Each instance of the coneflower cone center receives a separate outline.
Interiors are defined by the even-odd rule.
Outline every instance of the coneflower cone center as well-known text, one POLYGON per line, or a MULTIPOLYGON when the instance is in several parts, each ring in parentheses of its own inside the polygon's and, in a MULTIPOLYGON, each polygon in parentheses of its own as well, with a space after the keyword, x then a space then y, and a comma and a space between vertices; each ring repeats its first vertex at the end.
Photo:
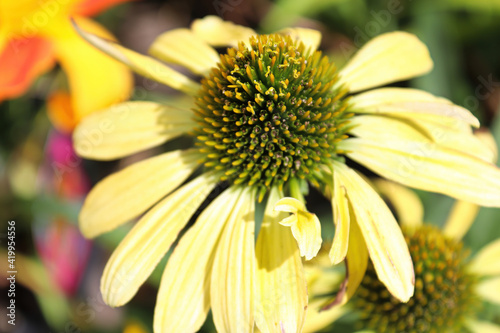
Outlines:
POLYGON ((415 293, 408 303, 401 303, 391 295, 378 279, 371 264, 361 284, 354 302, 355 308, 361 312, 361 321, 363 328, 367 328, 379 333, 391 332, 395 333, 410 332, 420 333, 467 332, 464 327, 464 320, 468 316, 478 312, 479 301, 473 291, 477 278, 465 271, 467 254, 462 243, 445 237, 440 230, 432 226, 423 226, 411 233, 405 231, 405 237, 414 263, 415 275, 415 293))
POLYGON ((226 54, 221 55, 219 64, 202 82, 202 88, 196 100, 195 118, 199 126, 195 130, 199 150, 204 156, 204 166, 219 171, 221 180, 226 180, 234 184, 245 184, 258 187, 261 193, 265 193, 271 186, 283 186, 289 179, 296 178, 317 182, 321 164, 325 164, 336 155, 336 144, 345 137, 346 125, 350 116, 347 112, 347 103, 344 97, 345 91, 335 87, 337 80, 336 67, 318 52, 308 52, 302 43, 295 43, 289 36, 273 35, 259 35, 251 38, 248 44, 240 43, 239 47, 228 49, 226 54))

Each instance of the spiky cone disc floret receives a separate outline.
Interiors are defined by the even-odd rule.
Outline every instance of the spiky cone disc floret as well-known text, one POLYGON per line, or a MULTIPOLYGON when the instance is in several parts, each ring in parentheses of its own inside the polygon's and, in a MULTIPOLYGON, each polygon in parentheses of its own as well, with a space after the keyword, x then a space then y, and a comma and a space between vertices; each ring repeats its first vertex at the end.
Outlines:
POLYGON ((238 48, 232 48, 220 56, 220 62, 202 82, 202 88, 196 102, 195 116, 198 126, 195 131, 198 140, 197 145, 204 158, 204 166, 219 171, 221 180, 257 187, 261 198, 272 185, 282 187, 288 180, 294 178, 304 179, 318 185, 320 166, 336 156, 336 143, 345 138, 350 116, 345 95, 347 91, 335 86, 337 82, 336 67, 317 51, 309 54, 302 43, 294 43, 290 37, 278 35, 258 35, 249 40, 250 49, 242 42, 238 48))
POLYGON ((415 295, 406 303, 401 303, 390 294, 382 283, 378 279, 371 263, 354 300, 354 307, 361 312, 361 325, 380 333, 418 333, 467 332, 464 326, 465 318, 478 311, 479 300, 473 291, 478 278, 468 273, 465 268, 468 251, 464 250, 462 242, 447 238, 437 227, 424 225, 413 232, 404 229, 405 236, 415 267, 415 295))

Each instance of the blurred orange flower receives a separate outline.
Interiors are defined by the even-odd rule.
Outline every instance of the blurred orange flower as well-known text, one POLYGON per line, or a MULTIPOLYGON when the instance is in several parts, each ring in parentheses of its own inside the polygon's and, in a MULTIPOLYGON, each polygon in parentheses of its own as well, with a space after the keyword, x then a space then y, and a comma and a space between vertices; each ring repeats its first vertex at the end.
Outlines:
POLYGON ((56 125, 64 130, 71 130, 82 117, 94 111, 128 98, 132 87, 132 77, 130 71, 123 65, 92 47, 79 37, 72 27, 70 17, 74 18, 79 25, 107 39, 114 39, 110 32, 99 24, 85 17, 96 14, 114 5, 129 0, 0 0, 0 101, 22 95, 36 78, 53 67, 56 60, 60 64, 67 76, 71 95, 65 92, 57 92, 49 99, 49 115, 56 125))

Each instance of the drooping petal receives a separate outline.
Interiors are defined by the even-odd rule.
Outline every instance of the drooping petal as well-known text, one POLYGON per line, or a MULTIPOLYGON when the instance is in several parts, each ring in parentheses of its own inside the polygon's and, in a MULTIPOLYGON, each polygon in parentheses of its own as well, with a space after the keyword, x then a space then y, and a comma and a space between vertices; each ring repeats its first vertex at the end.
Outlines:
POLYGON ((500 275, 500 238, 482 248, 474 257, 468 266, 468 271, 474 274, 486 276, 495 275, 500 275))
POLYGON ((100 112, 95 113, 85 118, 74 131, 73 135, 75 150, 80 156, 91 159, 110 160, 120 158, 156 146, 185 133, 192 129, 194 125, 190 111, 152 102, 140 102, 136 101, 118 104, 100 112))
POLYGON ((500 169, 475 157, 431 143, 404 141, 377 141, 354 138, 345 140, 339 143, 338 147, 346 152, 347 156, 386 178, 414 188, 445 194, 458 199, 475 203, 482 206, 491 206, 496 207, 500 206, 500 169))
POLYGON ((317 332, 331 324, 336 320, 345 314, 349 312, 348 308, 344 307, 338 306, 333 307, 327 310, 321 310, 322 305, 329 299, 326 298, 321 298, 313 301, 309 304, 305 322, 302 332, 305 333, 312 333, 317 332))
POLYGON ((33 38, 14 39, 7 42, 0 54, 0 101, 5 99, 14 98, 19 96, 26 92, 26 91, 37 77, 51 68, 54 63, 54 53, 52 44, 49 41, 42 38, 32 37, 33 38))
POLYGON ((241 190, 233 187, 225 191, 216 198, 201 214, 194 225, 184 235, 170 257, 162 277, 156 303, 154 318, 154 333, 161 333, 166 332, 173 333, 195 332, 200 329, 208 313, 210 306, 210 283, 215 249, 223 229, 229 216, 236 206, 240 195, 241 190))
POLYGON ((306 48, 311 53, 317 50, 320 44, 322 35, 321 36, 321 32, 313 29, 296 27, 292 28, 287 28, 277 31, 276 33, 284 35, 288 35, 294 40, 298 42, 302 42, 306 48))
POLYGON ((279 200, 274 208, 276 211, 289 212, 293 214, 293 217, 286 218, 279 223, 285 226, 290 226, 292 233, 298 244, 301 256, 304 256, 307 261, 315 257, 321 247, 322 240, 321 235, 321 226, 319 220, 315 214, 307 212, 303 203, 293 198, 284 198, 279 200))
POLYGON ((333 184, 334 188, 333 192, 332 203, 333 212, 335 227, 335 233, 331 249, 329 255, 332 264, 337 264, 343 261, 346 256, 348 249, 350 222, 350 218, 348 202, 346 195, 346 189, 341 184, 336 173, 333 173, 333 184))
POLYGON ((255 227, 255 192, 247 187, 240 195, 231 215, 227 218, 227 222, 216 250, 212 272, 210 293, 211 307, 214 323, 218 332, 253 332, 254 325, 255 263, 254 239, 255 227))
POLYGON ((409 79, 429 72, 433 68, 433 63, 431 59, 427 48, 415 35, 404 32, 398 31, 383 34, 374 38, 361 48, 340 72, 340 82, 346 84, 350 92, 354 92, 383 85, 389 83, 409 79))
POLYGON ((160 199, 181 184, 197 167, 197 156, 191 151, 174 151, 150 158, 132 165, 105 178, 94 187, 87 196, 79 216, 80 229, 86 237, 95 237, 116 227, 136 217, 145 211, 160 199))
POLYGON ((424 211, 422 203, 417 195, 411 190, 398 184, 380 179, 374 181, 377 191, 384 197, 388 199, 394 208, 400 224, 407 227, 414 228, 419 227, 423 223, 424 211))
POLYGON ((233 46, 237 46, 239 42, 247 42, 251 36, 258 35, 255 31, 247 27, 237 25, 229 21, 225 21, 217 16, 207 16, 205 17, 194 21, 191 26, 193 33, 214 47, 233 46))
POLYGON ((473 333, 500 333, 500 326, 497 325, 489 322, 481 321, 471 319, 467 319, 466 324, 467 328, 473 333))
POLYGON ((124 47, 112 41, 106 40, 84 30, 84 27, 80 28, 75 24, 75 28, 80 35, 91 44, 105 53, 126 65, 139 74, 146 77, 191 95, 195 95, 199 89, 199 84, 189 78, 167 66, 155 59, 135 52, 124 47))
POLYGON ((396 221, 387 206, 376 192, 353 170, 342 163, 334 162, 333 168, 341 184, 345 187, 348 199, 351 205, 359 227, 362 233, 379 279, 387 288, 393 296, 404 302, 408 301, 413 294, 414 288, 414 274, 412 262, 406 242, 396 221))
POLYGON ((129 301, 152 272, 176 239, 179 233, 184 227, 198 207, 207 196, 216 184, 215 180, 206 175, 202 175, 182 187, 161 201, 138 221, 114 251, 105 268, 101 282, 101 292, 106 303, 111 306, 121 306, 129 301))
POLYGON ((257 270, 255 322, 261 332, 266 333, 280 332, 284 331, 290 333, 300 332, 305 320, 308 300, 306 281, 303 267, 296 242, 289 230, 278 223, 284 218, 286 214, 274 211, 273 207, 281 196, 276 188, 272 188, 270 193, 256 245, 257 270))
MULTIPOLYGON (((68 78, 71 93, 72 107, 77 122, 88 114, 128 99, 132 90, 132 76, 130 71, 126 66, 112 59, 83 40, 73 29, 70 21, 63 21, 53 28, 58 29, 56 34, 52 39, 56 56, 68 78)), ((97 23, 84 18, 77 18, 77 22, 84 29, 105 39, 113 39, 112 35, 103 27, 97 23)))
POLYGON ((496 276, 498 277, 490 278, 480 281, 476 288, 476 293, 485 300, 489 302, 493 303, 500 306, 500 276, 496 276))
POLYGON ((381 88, 354 95, 350 101, 352 111, 358 113, 381 114, 387 114, 410 119, 414 119, 422 116, 433 117, 438 120, 445 118, 451 118, 465 123, 475 127, 479 127, 479 121, 469 111, 464 108, 454 104, 450 101, 444 98, 435 96, 427 92, 421 90, 408 88, 381 88))
POLYGON ((84 0, 82 1, 77 1, 71 10, 72 13, 84 16, 93 16, 102 12, 113 6, 126 2, 130 1, 132 0, 84 0))
POLYGON ((217 52, 203 40, 188 29, 174 29, 164 33, 155 39, 149 50, 151 55, 163 61, 181 65, 198 74, 204 75, 208 73, 211 68, 216 66, 220 59, 217 52))
POLYGON ((480 207, 473 203, 462 201, 457 201, 454 205, 450 213, 443 229, 443 234, 451 238, 459 240, 465 235, 474 221, 476 217, 480 207))

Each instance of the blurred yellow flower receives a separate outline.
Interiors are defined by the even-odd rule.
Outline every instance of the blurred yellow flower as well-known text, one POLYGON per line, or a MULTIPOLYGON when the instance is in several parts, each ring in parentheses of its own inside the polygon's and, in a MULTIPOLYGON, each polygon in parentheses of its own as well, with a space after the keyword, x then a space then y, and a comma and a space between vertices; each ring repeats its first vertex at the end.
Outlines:
POLYGON ((363 277, 370 256, 380 279, 394 296, 406 302, 414 292, 414 275, 412 261, 402 233, 389 209, 368 182, 344 162, 348 157, 385 177, 421 189, 438 192, 487 206, 500 206, 500 170, 489 162, 492 152, 473 136, 470 126, 479 126, 477 119, 469 112, 445 99, 414 89, 382 88, 348 97, 353 93, 426 73, 433 67, 427 48, 413 35, 402 32, 384 34, 367 43, 340 72, 317 50, 322 35, 316 30, 288 28, 271 35, 260 35, 250 29, 210 16, 193 22, 191 29, 176 29, 160 35, 149 50, 152 55, 165 62, 181 65, 203 78, 200 84, 153 58, 139 54, 80 29, 80 33, 91 43, 143 75, 181 91, 192 99, 191 108, 147 102, 122 103, 84 119, 74 132, 75 150, 83 157, 102 160, 117 159, 157 145, 184 134, 192 135, 196 142, 194 149, 169 152, 132 165, 100 182, 89 194, 80 215, 80 226, 84 236, 95 237, 145 213, 116 249, 105 268, 101 288, 105 301, 112 306, 119 306, 129 301, 169 249, 198 207, 220 181, 230 186, 216 197, 181 238, 168 262, 161 282, 155 314, 154 332, 193 332, 199 329, 211 308, 217 330, 221 332, 251 332, 255 324, 263 332, 302 331, 308 303, 303 267, 295 235, 308 259, 317 251, 319 226, 306 208, 300 190, 310 183, 331 196, 337 230, 330 258, 335 264, 346 258, 350 275, 346 299, 351 296, 363 277), (267 204, 262 225, 254 245, 255 201, 266 198, 267 204), (272 208, 286 195, 294 199, 288 210, 309 218, 288 217, 272 208), (203 173, 176 190, 194 171, 203 166, 203 173), (226 53, 219 55, 213 47, 229 46, 226 53), (292 229, 278 224, 284 220, 292 229))
POLYGON ((129 98, 132 87, 132 78, 128 68, 87 44, 72 28, 70 17, 74 18, 85 29, 107 39, 115 39, 103 26, 85 17, 96 14, 110 6, 127 0, 15 0, 0 0, 0 101, 22 95, 36 78, 54 66, 55 60, 61 65, 68 78, 71 96, 64 92, 57 92, 49 102, 49 112, 57 126, 65 130, 71 130, 81 118, 94 111, 129 98))

